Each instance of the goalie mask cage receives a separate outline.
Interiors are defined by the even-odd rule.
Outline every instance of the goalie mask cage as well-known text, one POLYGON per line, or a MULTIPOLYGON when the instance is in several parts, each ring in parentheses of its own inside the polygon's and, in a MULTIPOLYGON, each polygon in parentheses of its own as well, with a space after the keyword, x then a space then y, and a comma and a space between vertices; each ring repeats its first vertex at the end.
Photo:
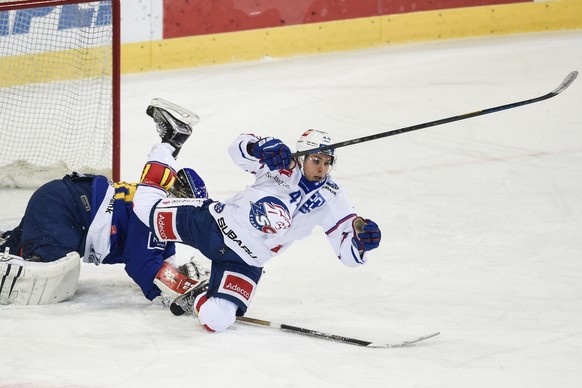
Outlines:
POLYGON ((72 171, 105 175, 119 181, 120 148, 119 129, 119 55, 120 15, 119 0, 90 1, 86 0, 0 1, 0 187, 36 187, 47 181, 59 178, 72 171))

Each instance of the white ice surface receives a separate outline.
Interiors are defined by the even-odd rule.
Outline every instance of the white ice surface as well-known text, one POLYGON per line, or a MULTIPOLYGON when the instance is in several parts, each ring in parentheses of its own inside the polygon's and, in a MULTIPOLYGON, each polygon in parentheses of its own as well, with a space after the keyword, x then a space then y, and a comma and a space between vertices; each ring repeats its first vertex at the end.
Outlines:
MULTIPOLYGON (((146 301, 121 267, 83 265, 78 293, 71 301, 44 307, 0 306, 0 387, 460 387, 576 387, 582 379, 582 84, 580 78, 564 93, 545 102, 340 149, 335 178, 345 186, 361 214, 379 222, 384 240, 364 268, 350 269, 338 263, 319 230, 270 262, 247 315, 372 341, 389 342, 438 331, 443 334, 416 347, 397 349, 367 349, 238 323, 222 334, 207 334, 192 317, 175 317, 162 307, 146 301)), ((202 119, 179 156, 183 165, 195 168, 205 179, 212 198, 225 198, 252 181, 230 161, 225 148, 241 132, 278 136, 292 145, 301 132, 312 127, 330 131, 337 142, 535 97, 553 90, 571 70, 582 70, 582 32, 563 32, 397 46, 360 51, 122 77, 122 179, 136 181, 150 146, 158 140, 150 118, 143 113, 151 98, 161 97, 193 109, 202 119)), ((15 226, 24 210, 31 191, 2 189, 0 193, 0 230, 15 226)), ((184 261, 195 251, 181 246, 179 252, 184 261)))

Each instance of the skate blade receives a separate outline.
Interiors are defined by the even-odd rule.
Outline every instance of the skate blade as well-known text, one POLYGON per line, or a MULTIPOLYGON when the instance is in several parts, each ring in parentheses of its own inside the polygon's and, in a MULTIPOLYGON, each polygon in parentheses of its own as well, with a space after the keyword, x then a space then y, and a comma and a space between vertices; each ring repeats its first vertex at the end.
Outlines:
POLYGON ((180 120, 191 126, 193 126, 198 123, 200 119, 199 116, 187 109, 163 99, 159 98, 155 98, 151 100, 150 106, 161 108, 166 110, 170 112, 175 118, 180 120))

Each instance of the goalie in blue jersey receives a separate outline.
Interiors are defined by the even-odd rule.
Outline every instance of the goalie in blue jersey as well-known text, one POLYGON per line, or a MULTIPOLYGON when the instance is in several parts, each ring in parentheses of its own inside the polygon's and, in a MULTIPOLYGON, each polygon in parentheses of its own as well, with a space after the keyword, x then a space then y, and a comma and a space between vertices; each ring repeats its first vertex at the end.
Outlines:
POLYGON ((169 302, 209 276, 208 271, 193 260, 177 268, 174 259, 176 244, 158 240, 149 230, 149 225, 141 222, 133 207, 139 208, 140 195, 135 196, 138 185, 148 186, 174 197, 207 198, 205 183, 191 168, 179 169, 175 159, 182 145, 190 135, 198 118, 189 111, 161 99, 154 99, 147 111, 156 123, 163 142, 153 147, 139 183, 111 182, 105 176, 86 175, 74 173, 47 183, 33 193, 20 224, 12 230, 0 234, 0 304, 42 304, 55 303, 69 298, 76 292, 81 260, 97 265, 122 263, 130 277, 138 284, 146 297, 151 300, 161 296, 169 302))

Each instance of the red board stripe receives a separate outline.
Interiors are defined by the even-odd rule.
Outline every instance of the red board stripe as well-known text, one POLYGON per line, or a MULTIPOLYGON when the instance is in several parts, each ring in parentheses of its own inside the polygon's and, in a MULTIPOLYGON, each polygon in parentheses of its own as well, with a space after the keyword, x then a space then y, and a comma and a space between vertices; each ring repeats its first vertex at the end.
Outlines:
POLYGON ((268 0, 164 0, 164 39, 188 36, 204 35, 247 30, 339 20, 414 12, 465 7, 507 4, 514 3, 533 2, 533 0, 406 0, 282 0, 275 2, 268 0))

